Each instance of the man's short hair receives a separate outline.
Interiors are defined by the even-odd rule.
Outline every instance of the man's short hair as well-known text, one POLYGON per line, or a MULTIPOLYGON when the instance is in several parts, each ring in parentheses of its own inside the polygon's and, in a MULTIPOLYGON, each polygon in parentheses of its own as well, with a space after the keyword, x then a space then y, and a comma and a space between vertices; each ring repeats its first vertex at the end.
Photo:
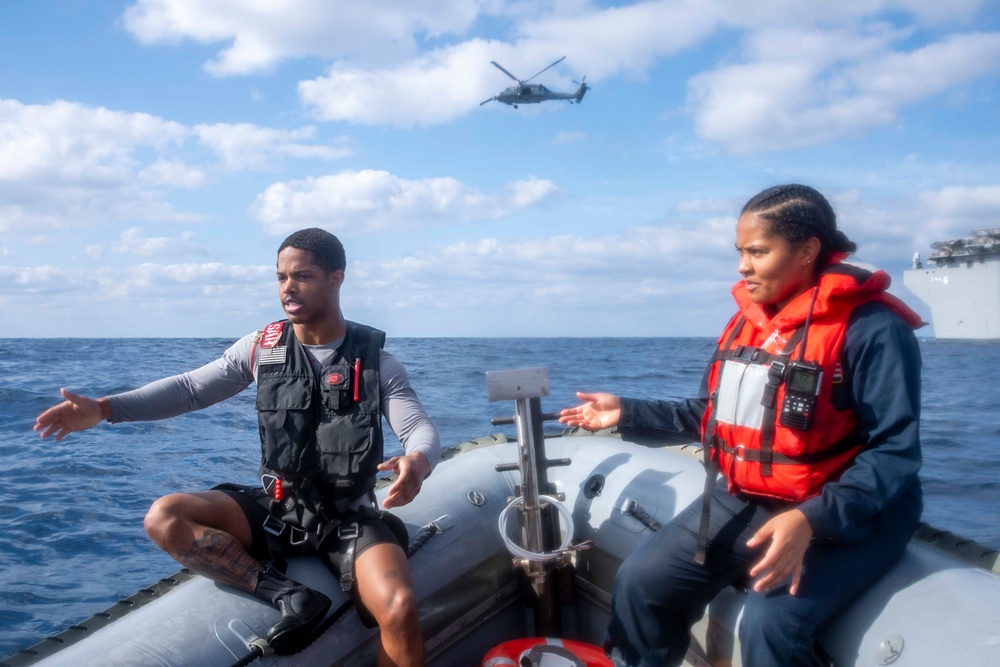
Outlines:
POLYGON ((318 228, 309 228, 294 232, 285 239, 279 247, 278 253, 288 247, 309 251, 312 255, 314 262, 326 271, 331 272, 346 269, 346 257, 344 247, 338 238, 328 231, 318 228))

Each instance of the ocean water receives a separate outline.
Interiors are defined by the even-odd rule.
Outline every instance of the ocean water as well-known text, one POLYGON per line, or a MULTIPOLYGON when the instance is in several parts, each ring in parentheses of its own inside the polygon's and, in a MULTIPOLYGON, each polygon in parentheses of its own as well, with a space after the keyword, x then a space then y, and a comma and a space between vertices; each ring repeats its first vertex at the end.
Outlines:
MULTIPOLYGON (((258 451, 253 387, 221 405, 170 420, 148 423, 102 425, 60 441, 42 440, 31 430, 37 414, 58 401, 60 386, 93 397, 119 392, 198 366, 217 357, 232 341, 223 339, 0 339, 0 652, 1 658, 83 619, 180 568, 150 543, 141 527, 149 503, 168 492, 202 490, 222 481, 253 483, 258 451)), ((714 341, 705 338, 389 339, 386 347, 406 364, 414 386, 441 433, 443 447, 499 431, 513 433, 512 427, 492 427, 489 419, 513 414, 512 404, 487 402, 485 371, 542 366, 549 368, 551 394, 542 404, 547 413, 575 404, 575 390, 606 391, 642 398, 681 398, 695 393, 714 341)), ((926 499, 924 520, 1000 550, 1000 343, 923 340, 923 481, 926 499)), ((399 444, 387 433, 387 453, 399 452, 399 444)))

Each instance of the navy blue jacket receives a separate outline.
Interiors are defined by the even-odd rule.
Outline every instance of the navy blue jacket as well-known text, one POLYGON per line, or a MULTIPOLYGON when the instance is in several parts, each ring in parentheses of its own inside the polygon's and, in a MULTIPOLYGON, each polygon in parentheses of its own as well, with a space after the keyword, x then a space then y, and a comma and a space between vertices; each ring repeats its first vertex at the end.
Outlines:
MULTIPOLYGON (((860 438, 867 444, 838 481, 827 483, 820 495, 802 502, 798 507, 810 522, 816 540, 823 542, 855 542, 864 538, 887 512, 918 517, 922 508, 922 497, 918 473, 922 460, 919 437, 921 360, 919 346, 913 331, 902 319, 883 304, 869 303, 855 309, 849 320, 842 353, 845 382, 835 386, 831 400, 838 409, 852 409, 859 419, 860 438)), ((675 401, 651 401, 623 398, 618 429, 623 439, 642 443, 680 435, 692 441, 701 441, 701 420, 708 404, 707 369, 697 398, 675 401)))

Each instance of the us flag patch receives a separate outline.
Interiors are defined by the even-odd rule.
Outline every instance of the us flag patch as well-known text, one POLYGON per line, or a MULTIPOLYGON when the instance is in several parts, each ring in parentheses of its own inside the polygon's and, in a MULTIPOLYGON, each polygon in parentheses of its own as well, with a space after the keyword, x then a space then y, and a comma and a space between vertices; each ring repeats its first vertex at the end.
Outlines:
POLYGON ((838 384, 842 383, 844 379, 843 368, 841 362, 838 360, 835 365, 833 370, 832 379, 832 384, 838 384))
POLYGON ((287 346, 277 346, 279 347, 263 348, 261 350, 258 364, 284 364, 286 359, 287 346))

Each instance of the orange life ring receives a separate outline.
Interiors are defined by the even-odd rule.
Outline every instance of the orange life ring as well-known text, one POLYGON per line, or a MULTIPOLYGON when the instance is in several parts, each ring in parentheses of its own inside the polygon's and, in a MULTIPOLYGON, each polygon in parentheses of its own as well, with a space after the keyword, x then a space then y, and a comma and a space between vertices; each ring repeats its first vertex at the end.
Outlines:
POLYGON ((536 637, 508 641, 496 646, 488 652, 481 663, 481 667, 522 667, 522 657, 536 658, 548 654, 561 657, 564 661, 558 664, 571 665, 572 659, 581 667, 613 667, 611 662, 600 647, 576 641, 553 638, 536 637))

